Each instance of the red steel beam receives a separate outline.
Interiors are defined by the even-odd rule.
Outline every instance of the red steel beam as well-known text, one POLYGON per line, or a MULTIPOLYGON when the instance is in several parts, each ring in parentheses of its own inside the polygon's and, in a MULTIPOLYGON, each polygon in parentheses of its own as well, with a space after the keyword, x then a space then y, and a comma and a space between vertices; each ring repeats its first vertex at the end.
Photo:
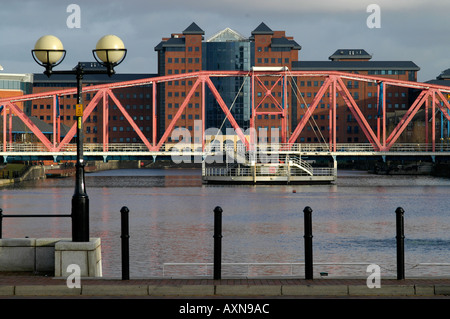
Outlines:
POLYGON ((408 110, 394 129, 389 136, 386 141, 388 143, 385 148, 387 152, 394 143, 395 143, 399 136, 403 131, 414 116, 420 108, 424 101, 428 99, 430 92, 429 90, 423 90, 419 95, 413 104, 408 110))
POLYGON ((382 145, 370 126, 362 113, 351 95, 340 77, 336 77, 338 90, 341 95, 352 113, 356 119, 360 127, 369 141, 373 146, 375 150, 382 150, 382 145))
POLYGON ((329 77, 328 77, 320 88, 318 92, 313 101, 312 105, 308 108, 306 113, 297 125, 297 126, 290 137, 288 143, 295 143, 296 140, 300 134, 319 103, 328 88, 332 82, 333 80, 329 77))
POLYGON ((115 96, 112 92, 111 90, 106 90, 106 94, 110 97, 127 120, 149 150, 152 150, 152 146, 133 119, 128 113, 121 103, 115 96))
POLYGON ((155 151, 159 151, 162 145, 167 139, 169 135, 172 131, 177 121, 181 116, 182 112, 183 112, 195 91, 199 85, 202 81, 198 76, 196 81, 193 85, 186 97, 176 114, 167 128, 166 128, 164 133, 157 145, 152 149, 155 151))
POLYGON ((440 105, 440 103, 437 104, 441 111, 448 121, 450 121, 450 114, 447 114, 449 113, 444 111, 446 110, 450 110, 450 105, 447 100, 440 91, 436 91, 436 93, 441 99, 441 100, 444 104, 444 106, 440 105))
MULTIPOLYGON (((52 144, 48 139, 40 130, 30 119, 18 106, 13 103, 8 103, 8 105, 11 111, 21 119, 22 121, 36 136, 44 145, 47 149, 49 151, 55 150, 52 144)), ((10 129, 10 135, 12 132, 12 126, 10 129)), ((4 120, 6 117, 4 112, 4 120)), ((12 116, 10 116, 10 119, 12 119, 12 116)))
MULTIPOLYGON (((98 102, 103 96, 103 90, 99 90, 95 96, 92 99, 86 108, 84 109, 83 114, 83 124, 87 118, 91 113, 95 107, 96 107, 98 102)), ((58 146, 55 151, 61 151, 62 147, 64 146, 70 142, 75 135, 76 134, 77 122, 75 121, 69 131, 61 142, 58 146)))
POLYGON ((211 91, 216 100, 224 113, 226 114, 226 118, 230 121, 230 123, 235 130, 241 141, 241 142, 245 144, 247 149, 249 149, 249 142, 245 137, 242 131, 242 130, 237 123, 231 113, 231 111, 227 106, 220 95, 216 88, 209 77, 206 77, 206 83, 211 91))
POLYGON ((105 90, 104 92, 103 90, 103 125, 102 129, 103 137, 102 135, 103 142, 102 140, 103 146, 103 151, 106 152, 108 151, 109 141, 109 129, 108 131, 109 123, 109 100, 108 95, 105 90))
POLYGON ((257 76, 256 78, 259 86, 265 90, 265 92, 264 96, 261 101, 260 101, 256 107, 256 110, 260 107, 267 97, 270 97, 275 103, 278 109, 282 110, 283 107, 280 104, 277 99, 273 96, 272 92, 275 87, 279 82, 282 78, 283 77, 279 77, 276 82, 272 85, 271 89, 267 89, 267 88, 259 77, 257 76))

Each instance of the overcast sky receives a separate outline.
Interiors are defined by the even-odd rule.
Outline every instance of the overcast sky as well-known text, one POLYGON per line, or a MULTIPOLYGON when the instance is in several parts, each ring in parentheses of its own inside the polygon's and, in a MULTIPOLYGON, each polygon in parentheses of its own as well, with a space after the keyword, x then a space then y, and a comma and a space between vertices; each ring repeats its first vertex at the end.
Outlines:
POLYGON ((60 38, 67 52, 67 58, 57 69, 70 69, 79 61, 93 61, 92 52, 98 39, 107 34, 114 34, 122 38, 128 50, 127 58, 117 69, 117 73, 155 73, 157 69, 157 57, 154 48, 163 38, 182 31, 195 21, 205 32, 206 39, 227 26, 247 37, 263 21, 273 30, 285 30, 287 36, 292 36, 303 47, 298 56, 300 60, 326 60, 336 49, 364 49, 373 56, 372 60, 403 60, 412 61, 420 67, 419 82, 433 79, 450 66, 450 26, 447 15, 450 10, 450 1, 446 0, 259 0, 166 0, 162 1, 150 0, 99 0, 95 1, 75 0, 0 0, 0 65, 4 67, 3 73, 39 73, 43 71, 32 59, 31 52, 37 39, 43 35, 52 34, 60 38), (75 13, 66 11, 70 4, 77 4, 81 11, 79 28, 69 28, 66 21, 75 13), (368 16, 373 17, 374 11, 366 12, 369 4, 376 4, 380 9, 380 28, 368 28, 367 23, 368 16))

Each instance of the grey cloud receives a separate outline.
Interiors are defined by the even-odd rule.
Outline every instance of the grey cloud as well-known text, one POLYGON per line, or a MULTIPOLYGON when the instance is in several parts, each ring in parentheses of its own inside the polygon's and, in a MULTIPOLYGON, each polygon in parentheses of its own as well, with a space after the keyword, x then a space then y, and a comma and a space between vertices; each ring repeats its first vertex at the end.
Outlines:
POLYGON ((79 60, 92 59, 91 51, 98 39, 105 34, 116 34, 122 38, 129 51, 127 58, 118 72, 156 72, 156 58, 154 48, 162 38, 183 30, 194 21, 206 32, 206 38, 228 26, 247 36, 263 21, 274 30, 285 30, 287 35, 293 36, 302 47, 299 55, 302 60, 325 60, 338 48, 362 48, 373 54, 376 60, 412 60, 420 66, 419 79, 426 80, 433 78, 450 65, 447 55, 447 36, 448 30, 445 13, 450 9, 450 1, 438 0, 425 1, 417 0, 354 0, 340 1, 336 0, 312 1, 288 0, 260 0, 256 1, 240 0, 215 1, 195 0, 180 0, 148 1, 143 0, 109 1, 66 0, 62 1, 40 0, 23 0, 4 3, 0 15, 0 64, 5 68, 4 72, 16 73, 41 71, 32 59, 30 51, 37 39, 43 34, 54 34, 62 40, 69 53, 63 67, 71 67, 79 60), (81 29, 70 29, 65 25, 68 14, 65 9, 73 2, 81 7, 81 29), (381 29, 369 29, 366 24, 367 15, 366 8, 371 3, 379 4, 381 11, 381 29))

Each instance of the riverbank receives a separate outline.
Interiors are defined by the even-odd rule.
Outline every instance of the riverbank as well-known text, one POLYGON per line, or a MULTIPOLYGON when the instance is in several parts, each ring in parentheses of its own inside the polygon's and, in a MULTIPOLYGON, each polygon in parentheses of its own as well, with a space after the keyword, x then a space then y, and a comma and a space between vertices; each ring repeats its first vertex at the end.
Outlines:
POLYGON ((11 176, 15 176, 11 178, 6 178, 0 179, 0 187, 16 183, 19 183, 23 181, 36 180, 40 179, 44 179, 46 178, 45 173, 45 167, 40 165, 35 165, 33 166, 24 166, 20 173, 21 173, 20 176, 16 176, 14 175, 16 174, 11 174, 11 176))
MULTIPOLYGON (((50 178, 56 178, 74 176, 76 171, 74 163, 63 163, 65 164, 43 165, 29 165, 31 166, 21 165, 24 167, 20 170, 20 174, 12 174, 17 171, 13 171, 8 175, 12 178, 4 178, 0 179, 0 187, 22 182, 50 178)), ((139 168, 143 167, 140 161, 111 161, 107 162, 97 161, 88 164, 85 168, 85 172, 95 172, 109 170, 139 168)), ((11 165, 17 165, 16 163, 11 165)))
MULTIPOLYGON (((140 161, 110 161, 108 162, 96 161, 94 162, 89 162, 85 167, 85 171, 86 173, 102 171, 106 170, 125 169, 141 168, 143 166, 140 161)), ((76 172, 74 163, 63 163, 65 164, 53 165, 45 166, 45 173, 46 177, 51 178, 74 176, 76 172)))

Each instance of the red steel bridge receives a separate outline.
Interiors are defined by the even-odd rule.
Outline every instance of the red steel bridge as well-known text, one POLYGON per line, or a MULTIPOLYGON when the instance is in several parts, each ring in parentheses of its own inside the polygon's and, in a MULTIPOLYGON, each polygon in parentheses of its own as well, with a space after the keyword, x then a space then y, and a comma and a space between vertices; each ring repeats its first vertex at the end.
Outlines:
MULTIPOLYGON (((379 77, 340 72, 324 71, 291 71, 285 68, 273 69, 254 69, 250 71, 203 71, 84 87, 83 93, 89 92, 93 97, 84 108, 83 119, 86 120, 96 107, 101 107, 103 112, 102 143, 96 144, 84 144, 84 154, 87 159, 125 159, 174 155, 173 143, 168 143, 168 139, 181 115, 186 108, 195 91, 201 89, 202 93, 201 114, 201 145, 189 145, 188 150, 176 150, 186 155, 206 155, 210 149, 205 137, 205 89, 209 89, 243 145, 248 150, 257 148, 256 123, 258 114, 268 114, 262 110, 261 104, 266 98, 274 101, 278 110, 269 114, 279 114, 281 123, 281 143, 271 144, 271 148, 281 152, 295 151, 302 155, 355 156, 388 156, 393 155, 419 157, 430 156, 450 156, 450 145, 436 142, 435 122, 438 112, 450 122, 450 105, 446 98, 450 91, 450 87, 379 77), (295 128, 287 132, 287 109, 284 104, 287 96, 287 90, 285 84, 281 101, 273 93, 274 86, 279 82, 287 83, 288 79, 299 79, 303 77, 316 77, 323 80, 314 99, 295 128), (251 81, 251 109, 250 130, 245 132, 238 124, 214 84, 213 79, 219 77, 243 77, 251 81), (151 117, 152 127, 151 136, 146 136, 139 128, 132 117, 113 92, 116 89, 143 85, 151 87, 153 94, 152 112, 151 117), (157 84, 191 79, 193 84, 180 106, 178 111, 158 140, 157 133, 157 84), (378 102, 382 107, 382 114, 377 120, 377 127, 374 131, 367 121, 365 115, 345 85, 346 80, 369 82, 379 86, 378 102), (417 96, 399 122, 392 131, 387 132, 386 113, 386 96, 385 92, 387 85, 413 89, 417 92, 417 96), (340 144, 336 142, 336 108, 338 96, 345 102, 369 143, 340 144), (329 99, 329 132, 328 141, 324 144, 305 144, 297 142, 301 133, 311 119, 322 99, 329 99), (109 100, 114 103, 142 141, 134 144, 121 143, 113 144, 108 143, 109 124, 108 120, 109 100), (396 142, 422 106, 431 113, 431 140, 423 144, 411 143, 405 145, 396 142), (262 78, 271 76, 275 81, 275 85, 271 87, 266 87, 262 78), (265 92, 262 101, 256 102, 255 89, 265 92)), ((57 114, 57 98, 76 94, 76 88, 0 99, 3 129, 0 150, 3 160, 44 159, 62 160, 76 158, 76 147, 73 141, 76 132, 76 121, 65 136, 61 138, 57 114), (23 111, 17 104, 45 98, 53 98, 53 133, 50 137, 42 132, 23 111), (37 143, 14 143, 11 134, 13 116, 18 117, 36 138, 37 143)))

